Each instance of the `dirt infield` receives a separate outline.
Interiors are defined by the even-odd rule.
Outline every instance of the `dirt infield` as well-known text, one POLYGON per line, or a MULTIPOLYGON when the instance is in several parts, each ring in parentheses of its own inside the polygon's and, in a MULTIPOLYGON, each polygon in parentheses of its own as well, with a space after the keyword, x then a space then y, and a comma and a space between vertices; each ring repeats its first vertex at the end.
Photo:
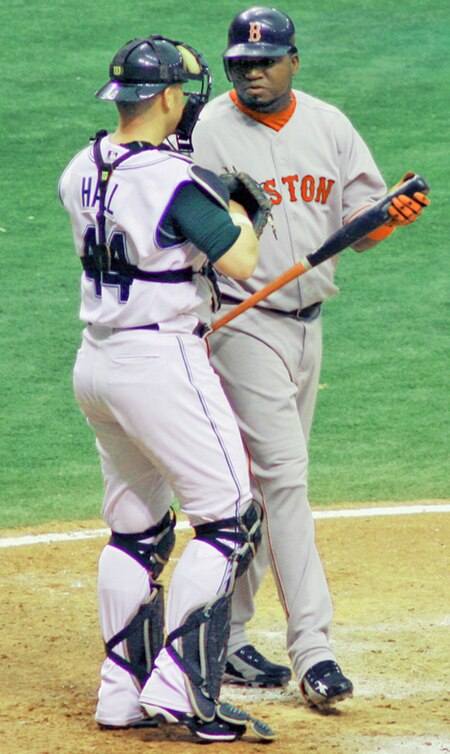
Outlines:
MULTIPOLYGON (((264 744, 247 735, 239 742, 226 745, 232 751, 254 754, 264 751, 279 754, 395 754, 442 754, 450 751, 449 631, 450 515, 444 512, 347 519, 325 519, 316 521, 317 538, 334 599, 335 613, 333 640, 338 657, 355 686, 355 696, 326 715, 311 710, 303 704, 294 681, 286 690, 245 690, 224 686, 223 698, 240 705, 268 722, 279 733, 276 742, 264 744)), ((0 752, 7 754, 148 754, 194 753, 199 748, 187 732, 171 727, 145 731, 100 731, 93 720, 98 674, 103 652, 97 624, 96 590, 96 563, 104 538, 4 548, 0 550, 1 630, 0 752)), ((269 575, 259 595, 257 616, 251 626, 251 635, 259 649, 276 661, 287 662, 284 646, 284 618, 269 575)), ((103 528, 102 521, 41 527, 40 531, 103 528)), ((189 535, 188 531, 180 531, 175 558, 189 535)), ((35 533, 28 531, 1 532, 1 536, 35 533)), ((163 575, 165 583, 170 575, 170 564, 163 575)))

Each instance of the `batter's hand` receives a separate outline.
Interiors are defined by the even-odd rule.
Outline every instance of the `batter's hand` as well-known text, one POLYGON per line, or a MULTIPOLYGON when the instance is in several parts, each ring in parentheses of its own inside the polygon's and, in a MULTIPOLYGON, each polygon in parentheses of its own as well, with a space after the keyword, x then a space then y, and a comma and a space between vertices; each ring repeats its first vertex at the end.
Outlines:
MULTIPOLYGON (((402 194, 392 199, 391 205, 389 206, 388 211, 391 218, 385 225, 393 227, 408 225, 415 221, 421 214, 425 206, 429 205, 430 201, 426 195, 421 192, 415 192, 412 198, 402 194)), ((407 172, 400 182, 392 188, 398 187, 407 180, 413 177, 414 173, 407 172)))

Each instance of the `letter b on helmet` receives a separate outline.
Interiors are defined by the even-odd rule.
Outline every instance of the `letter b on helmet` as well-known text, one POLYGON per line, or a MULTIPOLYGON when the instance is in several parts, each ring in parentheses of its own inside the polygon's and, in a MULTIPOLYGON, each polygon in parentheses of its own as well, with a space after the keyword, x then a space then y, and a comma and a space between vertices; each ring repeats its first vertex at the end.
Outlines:
POLYGON ((285 13, 274 8, 261 6, 255 6, 239 13, 231 22, 228 32, 228 46, 223 54, 225 70, 229 79, 228 60, 244 57, 281 57, 287 54, 296 52, 295 41, 295 27, 290 17, 285 13))

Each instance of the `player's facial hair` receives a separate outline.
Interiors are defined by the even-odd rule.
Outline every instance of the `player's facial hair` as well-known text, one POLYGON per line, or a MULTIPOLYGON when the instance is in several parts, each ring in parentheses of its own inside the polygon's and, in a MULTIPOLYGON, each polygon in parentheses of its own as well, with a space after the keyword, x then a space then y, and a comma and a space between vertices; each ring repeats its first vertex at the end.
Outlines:
POLYGON ((291 85, 283 94, 268 101, 262 102, 257 98, 250 96, 246 96, 244 92, 239 91, 240 87, 235 87, 239 100, 243 106, 251 110, 261 113, 275 113, 285 109, 289 103, 291 88, 291 85), (276 106, 279 102, 283 102, 281 107, 276 106))

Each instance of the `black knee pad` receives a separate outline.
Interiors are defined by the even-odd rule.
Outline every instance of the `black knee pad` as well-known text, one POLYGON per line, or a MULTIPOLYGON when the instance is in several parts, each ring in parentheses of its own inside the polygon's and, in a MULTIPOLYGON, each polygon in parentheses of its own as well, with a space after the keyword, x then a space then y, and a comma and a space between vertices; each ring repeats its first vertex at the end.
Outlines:
POLYGON ((195 538, 211 544, 235 564, 234 573, 235 578, 243 574, 248 568, 259 546, 262 536, 261 525, 263 516, 262 507, 253 500, 242 516, 228 518, 200 525, 195 528, 195 538))
POLYGON ((119 549, 131 556, 146 569, 155 580, 159 577, 168 561, 175 544, 175 534, 176 516, 170 509, 159 523, 143 532, 126 534, 113 531, 109 541, 110 545, 119 549))
POLYGON ((262 530, 263 510, 259 504, 254 500, 242 517, 242 522, 247 534, 247 539, 241 549, 239 556, 239 562, 236 574, 236 578, 244 573, 248 568, 257 551, 262 539, 262 530))

